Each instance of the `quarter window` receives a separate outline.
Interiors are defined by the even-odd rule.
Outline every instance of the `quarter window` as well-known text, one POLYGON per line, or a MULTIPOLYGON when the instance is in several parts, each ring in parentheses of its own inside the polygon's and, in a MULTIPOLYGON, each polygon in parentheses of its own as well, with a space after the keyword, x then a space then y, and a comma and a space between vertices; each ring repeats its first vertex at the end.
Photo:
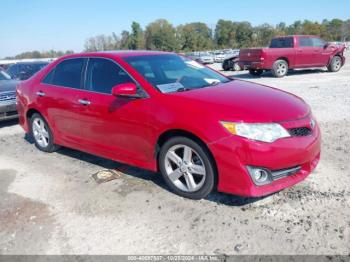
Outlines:
POLYGON ((79 89, 81 88, 82 78, 82 74, 84 63, 84 59, 82 58, 77 58, 73 59, 68 59, 63 61, 56 66, 45 78, 43 82, 49 84, 79 89))
POLYGON ((294 46, 294 39, 291 37, 284 37, 282 38, 278 38, 272 39, 271 43, 270 48, 293 48, 294 46))
POLYGON ((135 82, 131 78, 122 68, 112 61, 107 59, 99 58, 90 58, 89 61, 87 71, 86 89, 92 91, 102 93, 110 94, 113 87, 119 84, 131 82, 135 82))

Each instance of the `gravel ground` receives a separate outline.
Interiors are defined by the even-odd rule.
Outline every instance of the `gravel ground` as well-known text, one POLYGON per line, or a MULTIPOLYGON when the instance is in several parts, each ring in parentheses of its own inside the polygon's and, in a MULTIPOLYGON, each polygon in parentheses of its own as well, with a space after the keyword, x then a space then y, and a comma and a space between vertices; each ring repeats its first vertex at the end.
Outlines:
POLYGON ((46 154, 37 150, 14 120, 0 124, 0 254, 225 254, 350 254, 350 170, 348 165, 350 158, 350 66, 346 65, 339 73, 330 73, 320 70, 296 71, 282 79, 274 79, 268 73, 259 78, 252 78, 245 72, 229 73, 239 78, 273 86, 300 96, 310 104, 321 126, 323 137, 322 159, 316 171, 302 183, 268 197, 259 199, 248 199, 214 192, 206 200, 194 201, 181 198, 169 192, 158 175, 87 154, 68 149, 61 149, 58 153, 46 154), (112 169, 117 168, 123 172, 122 178, 98 185, 91 176, 96 172, 104 168, 112 169))

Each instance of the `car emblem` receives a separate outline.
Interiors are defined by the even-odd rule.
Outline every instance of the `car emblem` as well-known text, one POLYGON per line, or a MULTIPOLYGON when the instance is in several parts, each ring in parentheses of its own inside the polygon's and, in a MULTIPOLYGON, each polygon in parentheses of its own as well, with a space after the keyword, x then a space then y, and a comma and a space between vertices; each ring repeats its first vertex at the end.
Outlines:
POLYGON ((251 55, 251 53, 246 54, 248 55, 249 58, 251 55))
POLYGON ((315 125, 315 120, 313 119, 310 120, 310 125, 311 129, 314 129, 315 125))

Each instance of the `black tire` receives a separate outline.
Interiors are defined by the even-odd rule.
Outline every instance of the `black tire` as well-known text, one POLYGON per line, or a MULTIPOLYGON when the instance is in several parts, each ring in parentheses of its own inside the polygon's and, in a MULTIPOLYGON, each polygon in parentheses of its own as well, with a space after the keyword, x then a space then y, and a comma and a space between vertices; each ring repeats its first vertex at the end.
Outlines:
POLYGON ((224 71, 228 71, 232 70, 232 64, 231 60, 224 60, 223 65, 222 63, 222 67, 224 71))
POLYGON ((327 68, 328 68, 328 71, 333 72, 337 72, 341 69, 342 65, 342 61, 341 57, 337 56, 334 56, 329 64, 327 68))
MULTIPOLYGON (((165 142, 161 147, 158 159, 158 163, 161 174, 166 184, 167 184, 171 191, 180 196, 187 198, 198 200, 206 197, 213 190, 216 185, 216 176, 215 165, 210 154, 204 145, 202 145, 189 138, 185 137, 177 136, 179 137, 174 137, 165 142), (198 190, 191 192, 186 191, 182 190, 171 181, 167 172, 167 162, 166 160, 168 151, 177 146, 181 147, 182 145, 189 147, 194 150, 192 157, 198 155, 200 157, 199 161, 205 169, 205 175, 201 186, 198 190)), ((184 174, 177 180, 183 179, 183 185, 186 185, 187 181, 184 174)), ((177 169, 180 170, 180 168, 177 169)))
POLYGON ((261 76, 263 74, 263 70, 261 69, 249 69, 249 73, 254 76, 261 76))
POLYGON ((31 116, 30 121, 30 133, 34 140, 35 146, 40 150, 44 152, 48 152, 49 153, 57 151, 59 148, 59 146, 54 144, 53 142, 54 140, 52 132, 47 122, 40 114, 36 113, 31 116), (34 123, 37 123, 37 121, 41 121, 40 124, 41 122, 44 126, 46 132, 47 130, 47 137, 41 139, 45 139, 45 144, 47 143, 47 145, 44 145, 40 141, 35 134, 35 130, 34 123))
POLYGON ((273 67, 271 71, 273 76, 278 77, 276 78, 281 78, 287 75, 289 67, 288 68, 288 63, 284 60, 277 60, 273 65, 273 67))

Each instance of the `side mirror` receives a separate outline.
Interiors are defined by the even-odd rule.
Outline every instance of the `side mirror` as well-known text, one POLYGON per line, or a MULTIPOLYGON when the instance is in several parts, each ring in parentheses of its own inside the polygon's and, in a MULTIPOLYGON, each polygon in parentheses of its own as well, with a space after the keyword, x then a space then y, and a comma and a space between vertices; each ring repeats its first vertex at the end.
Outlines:
POLYGON ((137 87, 136 84, 129 82, 127 83, 119 84, 113 87, 112 90, 112 95, 115 96, 123 96, 134 97, 138 97, 137 91, 137 87))
POLYGON ((324 49, 327 49, 330 45, 330 43, 328 41, 326 44, 325 42, 324 49))

